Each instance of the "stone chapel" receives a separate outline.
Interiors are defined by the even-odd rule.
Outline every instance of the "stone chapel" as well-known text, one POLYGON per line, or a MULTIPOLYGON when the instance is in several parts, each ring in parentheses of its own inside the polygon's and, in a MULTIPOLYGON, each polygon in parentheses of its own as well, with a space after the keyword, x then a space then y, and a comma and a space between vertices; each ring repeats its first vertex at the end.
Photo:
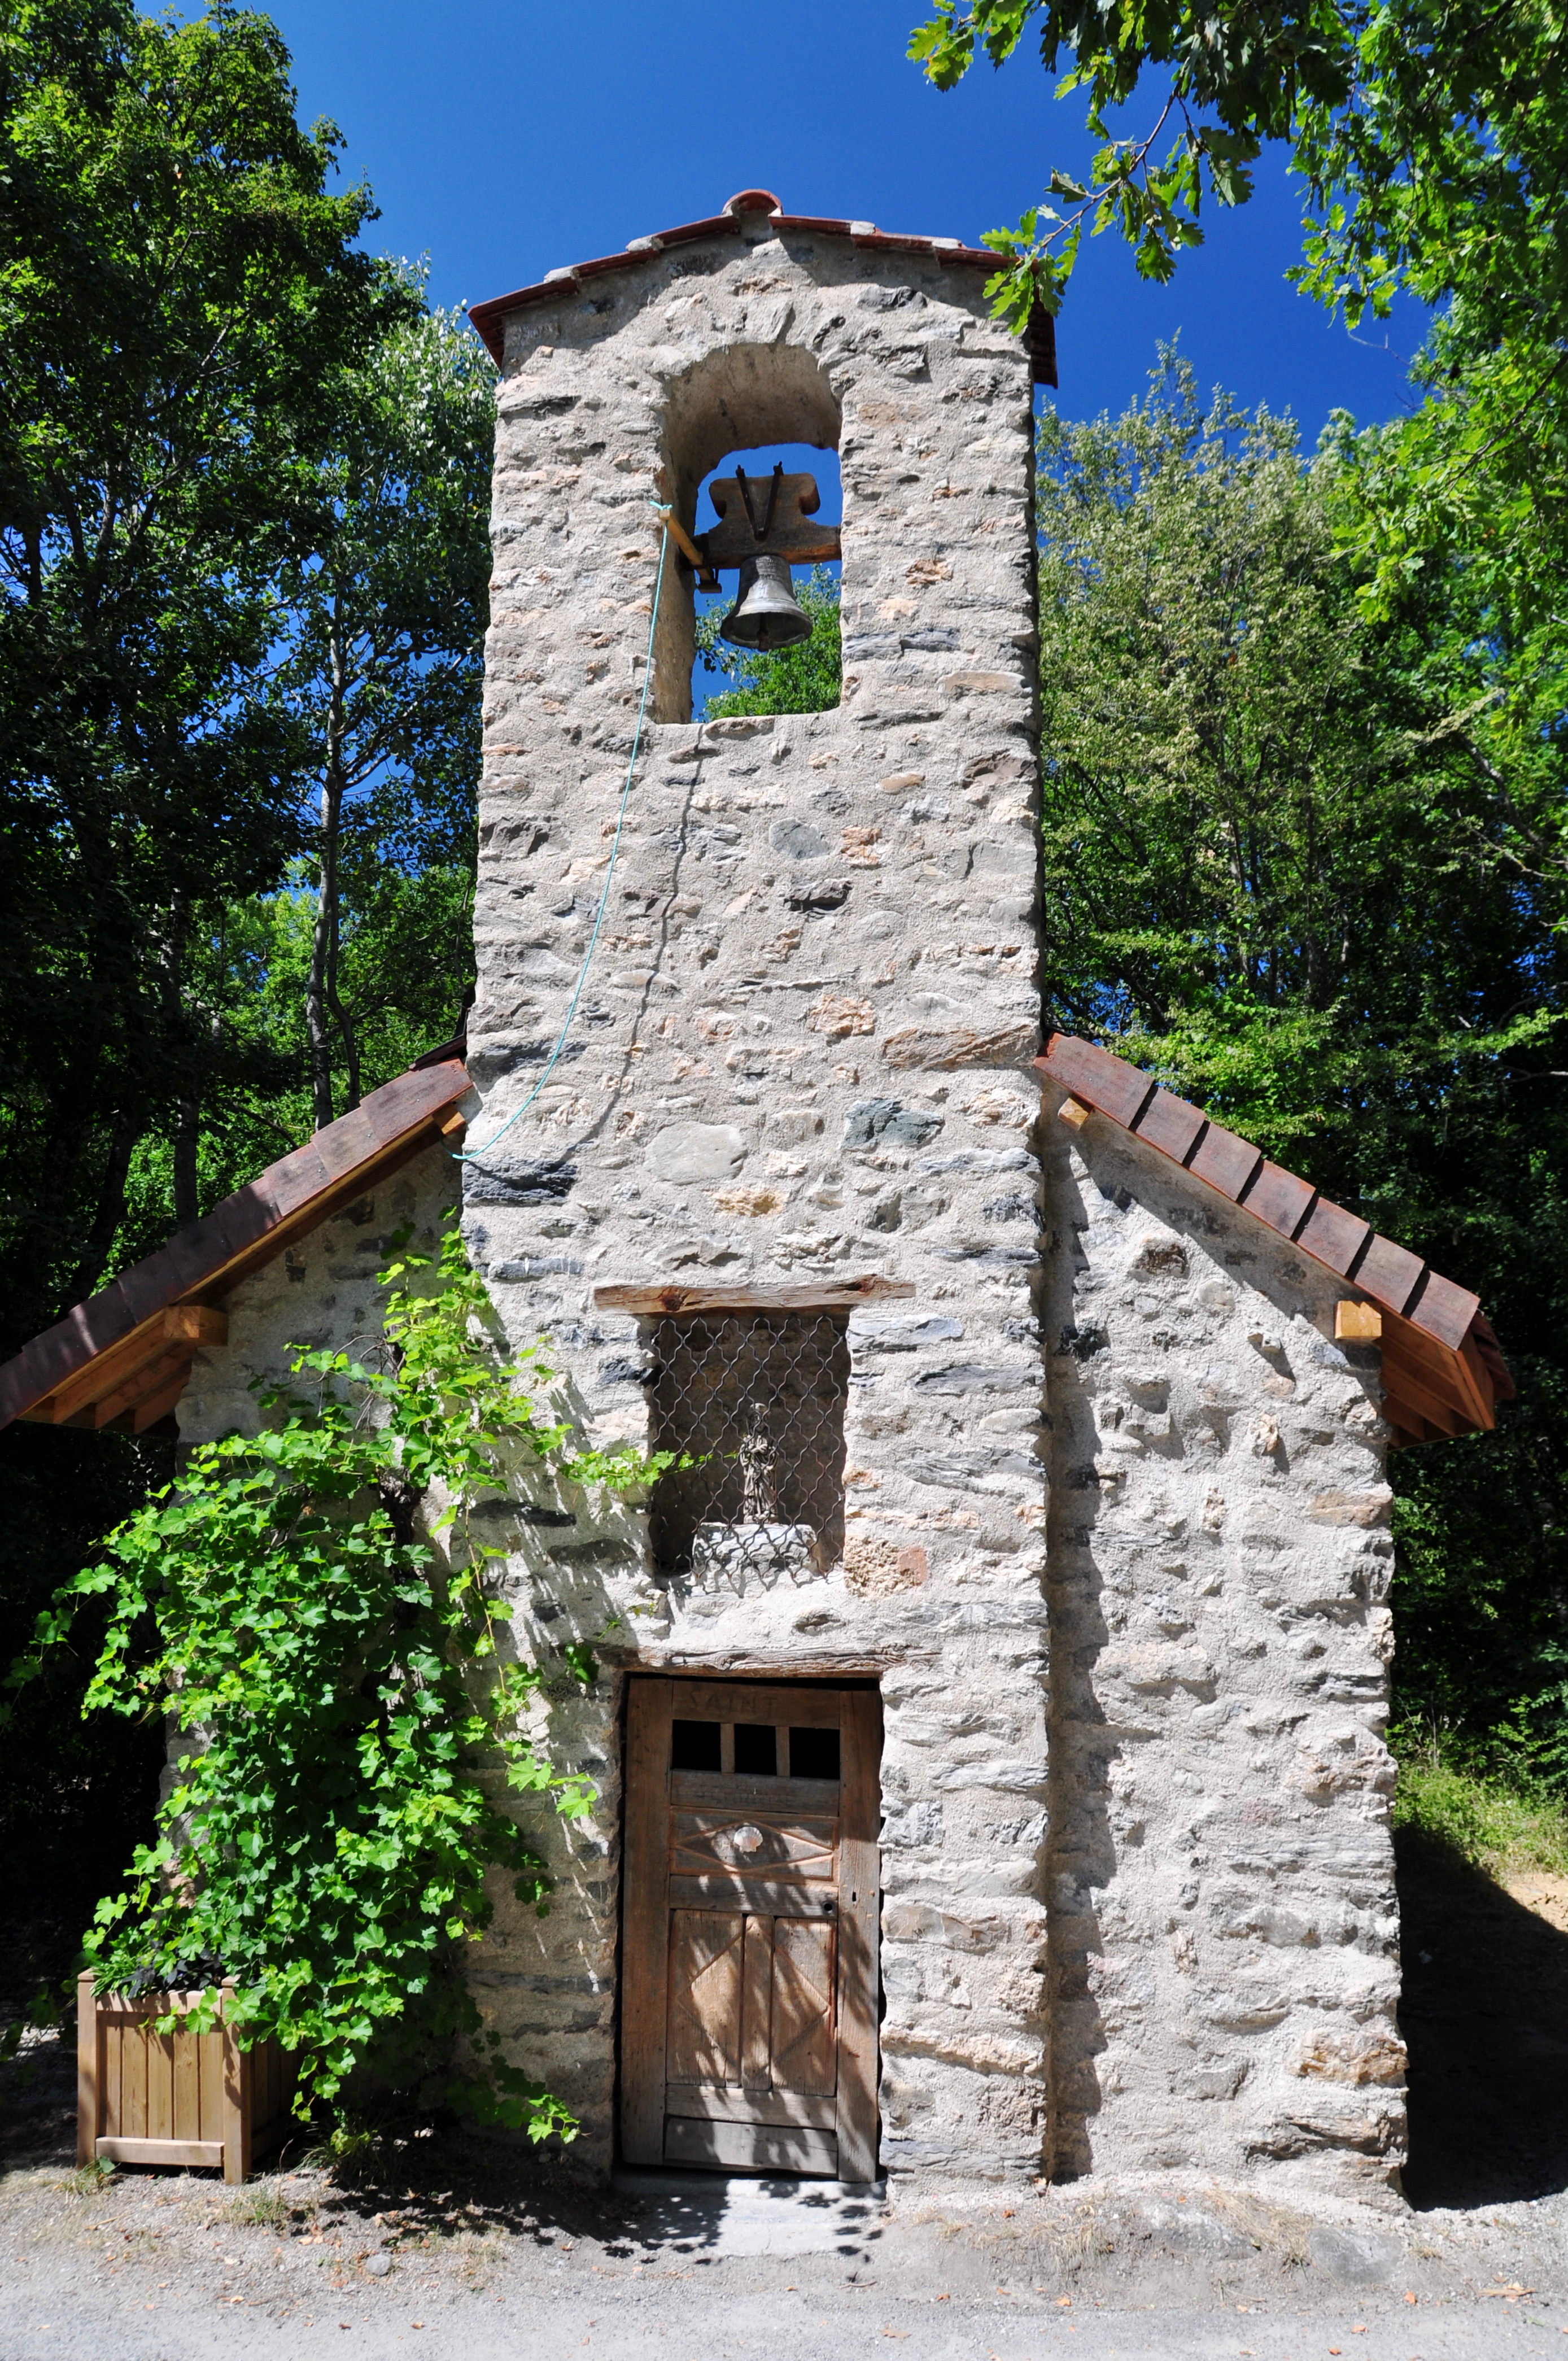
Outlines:
POLYGON ((512 1345, 546 1337, 566 1411, 596 1443, 629 1437, 686 1456, 641 1508, 523 1481, 488 1510, 510 1555, 518 1645, 550 1668, 568 1640, 595 1643, 601 1679, 548 1684, 543 1742, 598 1789, 591 1821, 537 1827, 558 1883, 543 1920, 504 1900, 468 1971, 489 2023, 581 2115, 578 2161, 803 2175, 905 2190, 1179 2167, 1353 2196, 1397 2185, 1405 2116, 1386 1720, 1392 1562, 1387 1454, 1490 1426, 1512 1383, 1476 1299, 1105 1049, 1042 1030, 1036 972, 1038 762, 1032 383, 1055 380, 1049 322, 1017 340, 988 318, 983 249, 799 215, 749 190, 722 209, 477 308, 499 369, 474 1005, 467 1027, 28 1346, 0 1373, 0 1414, 205 1438, 255 1421, 252 1375, 365 1329, 386 1236, 405 1219, 430 1234, 453 1201, 512 1345), (800 497, 783 545, 842 553, 843 700, 835 711, 701 721, 692 712, 696 490, 728 454, 787 442, 839 452, 843 518, 828 528, 800 497))

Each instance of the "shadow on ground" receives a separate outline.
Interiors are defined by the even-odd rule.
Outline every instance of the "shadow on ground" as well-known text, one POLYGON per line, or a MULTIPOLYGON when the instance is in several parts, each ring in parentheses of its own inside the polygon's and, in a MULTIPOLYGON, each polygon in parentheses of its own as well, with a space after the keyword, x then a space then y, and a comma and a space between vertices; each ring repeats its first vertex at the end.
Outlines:
POLYGON ((1404 2175, 1405 2192, 1413 2207, 1466 2208, 1539 2197, 1568 2190, 1568 1937, 1443 1845, 1406 1829, 1398 1839, 1398 1879, 1402 1917, 1403 1984, 1399 2022, 1409 2054, 1409 2160, 1404 2175))

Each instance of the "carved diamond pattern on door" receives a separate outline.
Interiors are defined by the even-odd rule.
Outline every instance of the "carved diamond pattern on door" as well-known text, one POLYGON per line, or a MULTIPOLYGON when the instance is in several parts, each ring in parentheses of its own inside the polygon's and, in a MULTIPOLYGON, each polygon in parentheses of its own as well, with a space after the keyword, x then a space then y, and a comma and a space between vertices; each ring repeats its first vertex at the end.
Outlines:
POLYGON ((674 1815, 673 1874, 700 1874, 720 1870, 732 1872, 740 1866, 750 1872, 831 1881, 834 1874, 835 1821, 828 1819, 793 1817, 787 1827, 770 1820, 762 1810, 674 1815), (733 1841, 740 1834, 741 1847, 733 1841))
POLYGON ((876 2169, 876 2007, 879 1700, 872 1690, 645 1678, 632 1681, 629 1705, 621 2130, 625 2161, 871 2180, 876 2169))
POLYGON ((835 2081, 835 2011, 834 2007, 835 1930, 829 1923, 782 1918, 773 1922, 771 2043, 772 2087, 806 2094, 824 2094, 833 2091, 835 2081))
POLYGON ((677 1911, 671 1917, 668 2073, 671 2081, 729 2083, 740 2081, 741 1951, 745 1921, 740 1914, 677 1911))

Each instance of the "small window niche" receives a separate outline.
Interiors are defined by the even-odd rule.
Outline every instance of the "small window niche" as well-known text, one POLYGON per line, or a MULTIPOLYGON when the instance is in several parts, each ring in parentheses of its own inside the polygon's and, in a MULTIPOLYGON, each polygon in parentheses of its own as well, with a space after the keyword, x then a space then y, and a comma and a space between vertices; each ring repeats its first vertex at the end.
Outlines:
POLYGON ((745 1311, 662 1317, 649 1322, 651 1448, 679 1455, 655 1486, 651 1506, 652 1544, 657 1579, 742 1594, 824 1575, 842 1558, 844 1431, 850 1366, 845 1312, 745 1311))

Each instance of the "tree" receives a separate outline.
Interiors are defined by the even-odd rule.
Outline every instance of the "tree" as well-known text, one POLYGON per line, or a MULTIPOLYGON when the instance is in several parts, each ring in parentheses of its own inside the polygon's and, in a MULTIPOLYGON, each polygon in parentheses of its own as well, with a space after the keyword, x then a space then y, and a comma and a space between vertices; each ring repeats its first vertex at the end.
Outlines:
POLYGON ((1367 621, 1335 533, 1359 497, 1355 438, 1343 438, 1303 469, 1288 422, 1198 405, 1190 373, 1169 360, 1150 399, 1116 421, 1041 425, 1040 510, 1047 994, 1058 1023, 1106 1038, 1482 1295, 1520 1379, 1520 1400, 1495 1437, 1398 1455, 1400 1711, 1450 1720, 1477 1747, 1505 1745, 1568 1773, 1568 1598, 1560 1554, 1568 1424, 1567 1105, 1560 1069, 1568 1066, 1568 879, 1550 859, 1561 798, 1561 749, 1494 692, 1511 652, 1477 620, 1486 591, 1461 564, 1436 570, 1393 620, 1367 621))
POLYGON ((301 541, 282 571, 277 695, 316 785, 320 809, 307 863, 315 898, 303 1001, 315 1125, 334 1118, 334 1067, 342 1071, 344 1106, 359 1104, 368 1033, 399 1007, 431 1013, 454 1031, 471 994, 470 894, 474 862, 484 631, 488 621, 489 480, 493 448, 494 365, 460 313, 425 311, 420 278, 404 269, 410 311, 342 386, 337 434, 322 466, 301 541))
POLYGON ((937 0, 937 15, 914 33, 909 49, 938 88, 952 88, 981 50, 1000 67, 1033 29, 1047 72, 1068 63, 1058 92, 1089 91, 1088 126, 1101 144, 1087 181, 1053 169, 1048 195, 1013 228, 986 234, 1002 264, 988 286, 995 312, 1022 331, 1036 305, 1057 312, 1085 229, 1120 228, 1144 276, 1168 280, 1183 250, 1201 242, 1201 201, 1234 207, 1251 195, 1250 166, 1267 140, 1286 143, 1307 191, 1303 263, 1290 276, 1354 324, 1367 306, 1383 313, 1400 285, 1440 315, 1415 372, 1429 398, 1388 449, 1389 467, 1365 477, 1356 525, 1363 610, 1387 617, 1409 584, 1451 547, 1507 574, 1510 595, 1533 608, 1532 668, 1563 673, 1568 648, 1555 606, 1530 598, 1530 586, 1568 566, 1563 492, 1568 441, 1568 36, 1560 17, 1524 0, 1461 0, 1439 9, 1428 0, 1329 0, 1322 5, 1247 4, 1220 16, 1175 0, 1150 10, 1051 0, 937 0), (1105 117, 1153 85, 1155 121, 1127 137, 1113 137, 1105 117))
POLYGON ((1483 311, 1492 341, 1523 334, 1551 342, 1567 319, 1568 110, 1563 100, 1565 29, 1555 15, 1518 1, 1464 0, 1440 9, 1424 0, 1242 6, 1219 16, 1178 0, 1149 9, 1087 7, 1077 0, 937 0, 937 15, 911 36, 910 51, 938 88, 950 88, 967 73, 978 48, 1000 67, 1032 29, 1047 73, 1070 60, 1060 91, 1087 88, 1089 129, 1102 141, 1089 186, 1057 170, 1049 186, 1072 210, 1038 207, 1014 231, 989 237, 1009 262, 996 283, 1001 309, 1021 327, 1034 301, 1055 312, 1085 227, 1121 227, 1145 276, 1168 280, 1182 249, 1200 243, 1201 197, 1234 206, 1251 195, 1250 165, 1268 140, 1288 142, 1310 194, 1305 283, 1355 318, 1366 303, 1383 309, 1400 277, 1428 303, 1462 291, 1483 311), (1136 95, 1148 78, 1161 93, 1156 123, 1128 138, 1112 137, 1104 115, 1136 95), (1167 153, 1157 153, 1168 123, 1178 135, 1167 153))
POLYGON ((366 351, 387 313, 410 299, 351 246, 369 212, 366 192, 327 193, 338 135, 297 125, 284 50, 271 24, 222 1, 192 23, 141 18, 120 0, 27 0, 0 27, 0 318, 7 356, 0 390, 0 757, 8 784, 0 994, 7 1051, 1 1344, 6 1350, 99 1284, 122 1228, 133 1157, 155 1120, 176 1129, 202 1076, 232 1083, 220 1037, 186 1008, 185 979, 204 912, 275 884, 296 837, 295 752, 284 711, 250 693, 273 632, 268 582, 315 456, 328 445, 336 377, 366 351))

